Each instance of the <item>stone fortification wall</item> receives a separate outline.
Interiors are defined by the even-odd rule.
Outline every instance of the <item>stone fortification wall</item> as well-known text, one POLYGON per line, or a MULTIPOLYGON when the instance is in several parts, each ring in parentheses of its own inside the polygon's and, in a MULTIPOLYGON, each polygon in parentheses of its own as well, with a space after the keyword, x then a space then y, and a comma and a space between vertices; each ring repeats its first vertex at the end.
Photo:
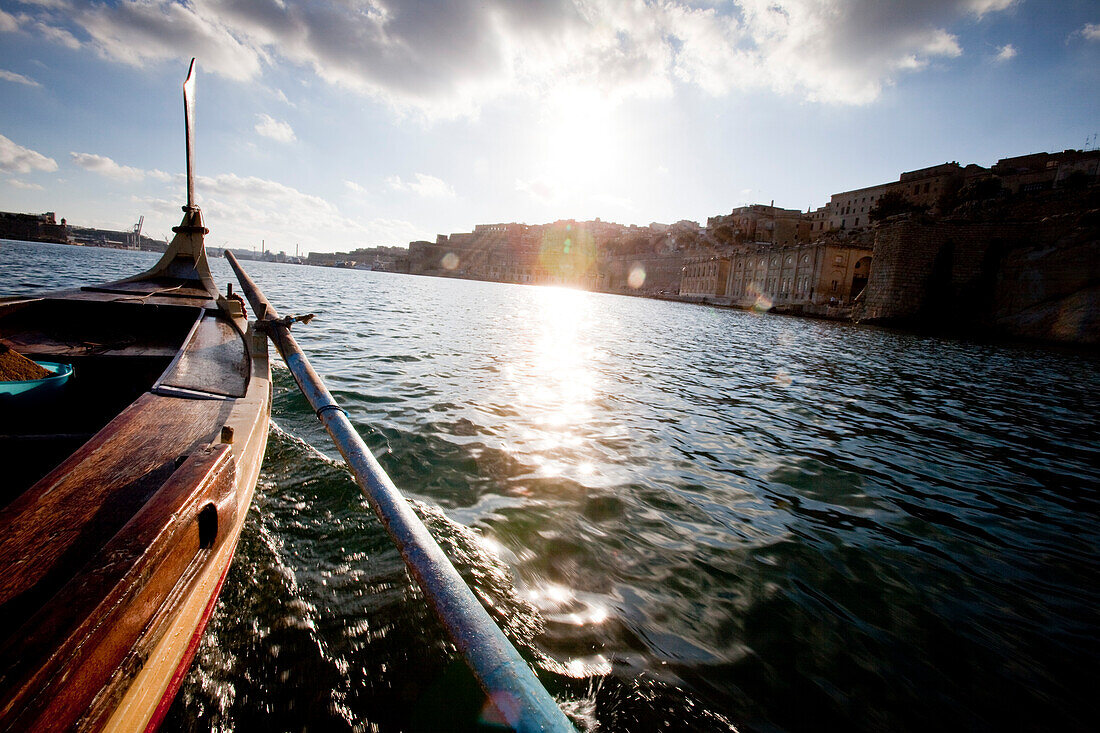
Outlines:
POLYGON ((0 212, 0 238, 24 241, 36 241, 60 243, 68 242, 68 234, 67 227, 63 224, 57 224, 52 213, 42 215, 4 212, 0 212))
POLYGON ((914 217, 890 221, 876 227, 873 259, 867 289, 853 312, 853 320, 961 329, 985 329, 1016 336, 1096 344, 1100 330, 1100 226, 1100 215, 1096 211, 1055 216, 1032 222, 989 222, 933 221, 914 217))
POLYGON ((618 255, 601 258, 598 263, 599 272, 603 275, 603 289, 613 292, 665 293, 671 294, 678 293, 680 289, 682 269, 686 261, 685 254, 678 252, 662 254, 648 254, 618 255), (631 272, 636 272, 635 279, 631 279, 631 272))
POLYGON ((997 224, 979 224, 955 222, 933 222, 911 217, 881 225, 876 229, 871 270, 865 295, 854 316, 860 321, 902 322, 915 320, 930 310, 935 310, 946 304, 933 302, 938 298, 948 298, 952 300, 981 274, 988 247, 994 242, 1018 242, 1027 236, 1030 225, 1017 223, 997 224))

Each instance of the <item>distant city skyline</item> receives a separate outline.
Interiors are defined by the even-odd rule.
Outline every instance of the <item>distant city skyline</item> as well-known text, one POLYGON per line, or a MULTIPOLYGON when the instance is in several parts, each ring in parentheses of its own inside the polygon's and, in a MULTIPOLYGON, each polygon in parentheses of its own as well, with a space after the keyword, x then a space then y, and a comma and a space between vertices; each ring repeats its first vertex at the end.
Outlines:
POLYGON ((75 224, 122 229, 145 217, 144 234, 163 238, 179 220, 184 197, 181 85, 191 56, 198 57, 196 185, 213 246, 330 252, 399 244, 496 222, 544 223, 564 218, 601 219, 629 225, 706 219, 745 204, 770 202, 803 211, 824 205, 833 193, 895 180, 901 172, 952 161, 988 166, 1005 156, 1095 146, 1100 118, 1100 4, 1083 0, 930 0, 923 3, 808 0, 742 0, 738 2, 458 1, 424 5, 377 0, 359 8, 339 3, 130 0, 102 3, 0 0, 0 211, 55 212, 75 224))

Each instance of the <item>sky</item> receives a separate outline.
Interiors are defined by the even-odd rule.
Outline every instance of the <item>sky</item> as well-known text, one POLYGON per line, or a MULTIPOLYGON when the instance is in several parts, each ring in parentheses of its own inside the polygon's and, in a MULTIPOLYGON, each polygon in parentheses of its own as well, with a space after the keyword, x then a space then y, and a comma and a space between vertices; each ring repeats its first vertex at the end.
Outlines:
POLYGON ((824 205, 833 193, 895 180, 900 172, 951 161, 989 166, 1004 156, 1096 147, 1100 123, 1100 3, 1095 0, 636 0, 312 0, 118 0, 0 0, 0 211, 53 212, 76 225, 123 229, 145 216, 143 234, 169 238, 185 200, 182 85, 191 57, 197 57, 196 186, 212 245, 306 253, 399 244, 496 222, 546 223, 567 217, 639 224, 705 219, 749 203, 767 203, 804 210, 824 205))

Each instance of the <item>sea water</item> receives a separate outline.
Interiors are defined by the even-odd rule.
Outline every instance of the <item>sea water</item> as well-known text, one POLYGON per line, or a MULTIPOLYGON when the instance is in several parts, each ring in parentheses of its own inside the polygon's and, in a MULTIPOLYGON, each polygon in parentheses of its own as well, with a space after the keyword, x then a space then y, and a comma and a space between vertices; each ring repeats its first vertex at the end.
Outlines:
MULTIPOLYGON (((318 315, 293 331, 329 388, 492 614, 582 730, 759 730, 764 731, 1091 730, 1095 723, 1100 595, 1100 360, 1093 354, 1047 346, 970 342, 880 329, 569 290, 253 262, 243 264, 281 313, 318 315)), ((231 572, 191 672, 165 723, 169 730, 462 730, 492 725, 478 690, 286 369, 276 363, 273 424, 257 491, 231 572)), ((134 273, 156 261, 153 254, 0 241, 0 295, 94 283, 134 273)), ((218 284, 232 280, 227 263, 213 259, 218 284)))

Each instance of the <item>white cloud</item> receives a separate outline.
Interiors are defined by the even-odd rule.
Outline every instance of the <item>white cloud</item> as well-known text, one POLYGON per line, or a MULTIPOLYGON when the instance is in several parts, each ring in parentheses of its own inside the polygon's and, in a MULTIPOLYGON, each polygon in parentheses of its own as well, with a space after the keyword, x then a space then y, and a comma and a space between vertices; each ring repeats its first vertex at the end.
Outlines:
POLYGON ((144 170, 119 164, 112 159, 108 157, 95 154, 71 152, 70 156, 74 164, 86 170, 115 180, 135 182, 143 180, 146 174, 144 170))
POLYGON ((38 87, 42 86, 38 82, 23 75, 3 69, 0 69, 0 80, 8 81, 34 87, 38 87))
POLYGON ((970 0, 966 4, 968 9, 974 14, 980 18, 991 12, 1003 11, 1016 4, 1017 0, 970 0))
MULTIPOLYGON (((296 242, 311 251, 332 251, 376 244, 403 245, 412 240, 432 235, 407 221, 377 218, 362 222, 345 217, 335 205, 322 197, 303 192, 276 181, 250 176, 222 174, 214 176, 197 176, 195 183, 197 201, 203 210, 206 225, 212 230, 207 243, 217 246, 249 247, 264 238, 271 249, 292 251, 296 242)), ((147 215, 149 231, 166 231, 179 222, 185 175, 119 165, 109 157, 87 153, 71 153, 73 162, 84 169, 122 181, 137 182, 148 179, 170 182, 178 187, 179 199, 137 195, 131 198, 147 215)), ((0 163, 3 157, 5 139, 0 135, 0 163)), ((0 165, 0 170, 20 171, 0 165)))
POLYGON ((593 197, 594 201, 600 204, 616 208, 623 211, 635 212, 639 212, 639 208, 635 204, 632 199, 608 194, 600 194, 593 197))
POLYGON ((0 32, 16 32, 19 28, 19 24, 17 18, 1 9, 0 10, 0 32))
POLYGON ((196 189, 204 209, 212 213, 222 211, 241 220, 269 220, 273 212, 283 212, 277 216, 278 220, 289 223, 297 220, 303 222, 337 214, 336 207, 321 197, 305 194, 293 188, 277 182, 252 176, 239 176, 235 174, 222 174, 214 177, 197 176, 196 189))
POLYGON ((103 56, 138 68, 147 63, 196 57, 201 59, 202 68, 234 80, 243 81, 253 79, 259 74, 261 61, 266 57, 261 49, 241 42, 232 30, 219 21, 218 17, 204 12, 203 1, 183 4, 166 0, 123 0, 116 4, 75 4, 71 6, 72 20, 90 36, 91 45, 103 56))
POLYGON ((1007 44, 1001 47, 1000 47, 994 58, 995 61, 1003 63, 1013 59, 1017 54, 1016 48, 1011 44, 1007 44))
POLYGON ((929 35, 920 50, 929 56, 957 57, 961 55, 962 51, 955 36, 941 29, 938 29, 929 35))
POLYGON ((29 173, 33 171, 51 172, 57 170, 58 166, 55 160, 30 149, 20 146, 0 133, 0 171, 11 173, 29 173))
POLYGON ((57 26, 55 18, 59 17, 55 10, 72 10, 67 0, 61 0, 57 2, 27 2, 37 6, 38 17, 24 12, 14 15, 8 13, 0 9, 0 32, 15 32, 21 30, 33 31, 43 36, 48 40, 72 49, 80 48, 81 44, 68 30, 57 26))
POLYGON ((415 181, 405 182, 398 176, 391 176, 385 180, 390 188, 398 191, 411 192, 422 197, 431 198, 454 198, 456 194, 452 186, 439 178, 421 173, 415 173, 415 181))
MULTIPOLYGON (((867 0, 839 4, 817 0, 744 0, 744 21, 738 33, 750 43, 741 43, 741 58, 725 53, 731 64, 719 79, 720 92, 748 86, 766 86, 779 91, 802 95, 814 101, 864 105, 877 99, 883 88, 895 82, 899 73, 921 69, 937 58, 953 58, 962 54, 956 38, 943 27, 968 12, 963 4, 946 0, 932 0, 922 3, 883 3, 867 0)), ((707 57, 716 50, 720 59, 722 50, 713 43, 691 45, 692 64, 684 69, 689 75, 704 74, 715 65, 707 57)))
POLYGON ((542 202, 552 202, 557 199, 558 193, 554 186, 549 182, 543 179, 536 179, 529 181, 517 179, 515 183, 516 190, 520 192, 525 193, 542 202))
POLYGON ((36 190, 40 191, 44 190, 42 185, 26 182, 14 178, 12 179, 8 179, 7 183, 14 187, 27 190, 36 190))
POLYGON ((81 43, 72 33, 65 29, 40 21, 35 21, 29 26, 49 40, 71 49, 77 49, 81 47, 81 43))
POLYGON ((258 117, 260 121, 256 124, 254 129, 259 134, 282 143, 290 143, 296 140, 295 134, 292 128, 288 123, 276 120, 267 114, 260 114, 258 117))
POLYGON ((1089 23, 1082 27, 1079 32, 1085 39, 1095 41, 1100 40, 1100 24, 1095 24, 1089 23))
MULTIPOLYGON (((66 22, 87 34, 90 44, 106 57, 134 65, 199 56, 205 69, 232 79, 253 80, 265 66, 283 62, 306 68, 328 83, 377 98, 400 110, 418 111, 432 117, 473 114, 485 103, 506 94, 541 94, 557 88, 584 85, 609 98, 669 96, 677 85, 692 85, 716 95, 757 88, 830 103, 859 104, 871 102, 901 76, 963 53, 952 25, 1009 9, 1015 0, 928 0, 918 3, 869 0, 733 0, 724 3, 683 0, 545 0, 517 3, 506 0, 457 0, 433 5, 430 13, 414 3, 221 0, 121 0, 113 4, 86 4, 56 0, 67 7, 66 22)), ((61 14, 39 9, 40 22, 60 28, 61 14)))
POLYGON ((356 194, 363 195, 368 193, 367 189, 354 181, 346 180, 344 182, 346 188, 347 188, 352 192, 356 194))
POLYGON ((70 152, 70 156, 74 164, 83 169, 106 177, 125 182, 138 182, 148 178, 163 182, 175 181, 181 185, 185 184, 185 176, 181 174, 172 174, 156 169, 145 169, 122 165, 108 157, 95 154, 70 152))
MULTIPOLYGON (((249 246, 265 239, 269 249, 293 251, 295 242, 312 251, 332 251, 376 244, 403 245, 412 240, 425 237, 428 233, 406 221, 380 218, 360 222, 344 216, 335 205, 323 198, 268 179, 230 174, 213 176, 197 176, 196 191, 206 224, 212 230, 208 242, 221 246, 221 242, 228 240, 231 246, 249 246)), ((168 222, 179 218, 179 202, 152 198, 143 200, 168 222)))

